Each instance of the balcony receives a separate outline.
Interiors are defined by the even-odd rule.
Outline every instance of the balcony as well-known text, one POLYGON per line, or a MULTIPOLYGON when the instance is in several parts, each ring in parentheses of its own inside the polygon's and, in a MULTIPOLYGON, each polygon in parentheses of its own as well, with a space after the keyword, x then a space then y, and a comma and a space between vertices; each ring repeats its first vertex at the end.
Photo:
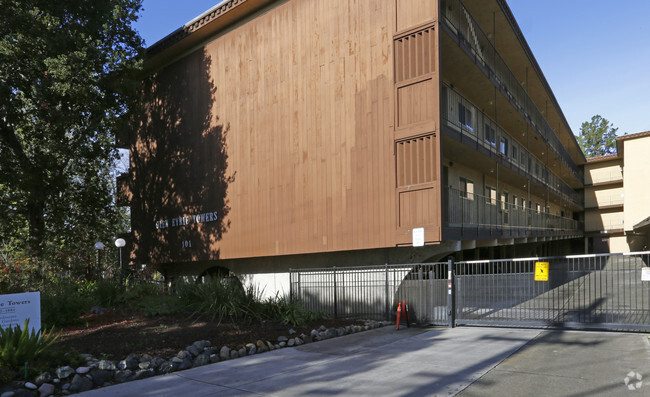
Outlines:
POLYGON ((573 160, 550 125, 494 47, 488 37, 481 29, 460 0, 447 0, 442 2, 441 13, 442 26, 447 28, 448 33, 457 40, 458 44, 467 48, 474 60, 495 83, 497 87, 521 114, 526 121, 555 154, 576 179, 580 181, 584 181, 584 175, 582 171, 573 160))
POLYGON ((462 141, 466 143, 470 141, 476 149, 480 148, 487 151, 492 155, 499 158, 512 169, 518 171, 544 188, 552 192, 564 200, 571 202, 575 205, 582 208, 584 204, 584 197, 570 187, 509 134, 466 99, 443 82, 441 101, 441 119, 443 124, 460 133, 462 141))
POLYGON ((446 191, 446 218, 445 222, 446 232, 445 238, 484 238, 489 236, 498 237, 508 236, 513 238, 537 236, 552 236, 556 235, 571 236, 577 236, 582 234, 581 223, 576 220, 546 213, 535 209, 523 207, 496 199, 472 193, 467 193, 460 190, 448 187, 446 191))
POLYGON ((600 172, 590 172, 585 175, 585 185, 600 185, 622 183, 623 181, 623 174, 621 170, 612 171, 600 172))

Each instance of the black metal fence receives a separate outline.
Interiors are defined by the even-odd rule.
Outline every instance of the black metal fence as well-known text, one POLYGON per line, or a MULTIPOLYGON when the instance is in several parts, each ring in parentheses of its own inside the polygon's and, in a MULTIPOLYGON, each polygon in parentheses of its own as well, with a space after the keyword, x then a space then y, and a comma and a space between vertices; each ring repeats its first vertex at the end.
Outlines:
POLYGON ((305 309, 324 313, 335 318, 359 318, 381 320, 389 320, 394 318, 398 302, 404 301, 408 303, 410 317, 420 322, 436 324, 447 324, 447 306, 446 285, 447 263, 435 263, 433 264, 401 265, 388 265, 376 267, 339 267, 290 271, 290 289, 292 297, 299 299, 305 309))
POLYGON ((324 312, 333 317, 380 319, 394 319, 397 303, 404 300, 408 303, 411 315, 417 322, 441 325, 487 325, 577 328, 645 331, 650 330, 650 281, 644 281, 641 275, 650 262, 650 252, 623 254, 584 255, 557 257, 454 262, 373 267, 335 268, 303 270, 291 270, 290 275, 292 296, 301 300, 306 309, 324 312), (548 262, 548 281, 535 281, 535 267, 537 262, 548 262))

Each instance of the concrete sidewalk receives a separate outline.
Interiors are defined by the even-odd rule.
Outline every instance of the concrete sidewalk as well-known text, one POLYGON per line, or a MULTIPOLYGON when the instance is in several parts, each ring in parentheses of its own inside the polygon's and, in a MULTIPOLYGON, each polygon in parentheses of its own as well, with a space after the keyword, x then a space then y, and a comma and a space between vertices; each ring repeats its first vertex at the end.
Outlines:
MULTIPOLYGON (((433 395, 448 396, 458 394, 462 396, 506 395, 510 396, 551 395, 630 395, 624 379, 630 371, 638 372, 649 381, 646 389, 650 392, 650 371, 650 348, 645 335, 589 332, 551 332, 536 330, 492 328, 413 328, 396 331, 391 326, 365 332, 214 364, 165 375, 81 393, 85 396, 314 396, 349 395, 362 396, 416 396, 433 395)), ((647 395, 642 385, 635 395, 647 395)))

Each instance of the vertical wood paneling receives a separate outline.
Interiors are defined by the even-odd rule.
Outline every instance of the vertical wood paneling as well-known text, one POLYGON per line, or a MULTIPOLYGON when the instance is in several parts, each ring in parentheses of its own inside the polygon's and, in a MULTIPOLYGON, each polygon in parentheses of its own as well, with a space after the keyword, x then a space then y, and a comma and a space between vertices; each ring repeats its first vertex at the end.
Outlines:
POLYGON ((397 12, 396 18, 397 24, 397 31, 402 31, 413 27, 436 19, 438 1, 430 0, 396 0, 397 12))
MULTIPOLYGON (((392 37, 396 29, 395 4, 381 0, 319 0, 315 1, 289 1, 214 40, 204 48, 211 62, 213 83, 216 87, 212 105, 214 125, 229 123, 228 148, 229 174, 236 177, 228 190, 230 227, 213 248, 223 258, 277 255, 394 246, 397 226, 393 142, 394 103, 392 37)), ((411 119, 423 116, 417 110, 410 115, 411 119)))

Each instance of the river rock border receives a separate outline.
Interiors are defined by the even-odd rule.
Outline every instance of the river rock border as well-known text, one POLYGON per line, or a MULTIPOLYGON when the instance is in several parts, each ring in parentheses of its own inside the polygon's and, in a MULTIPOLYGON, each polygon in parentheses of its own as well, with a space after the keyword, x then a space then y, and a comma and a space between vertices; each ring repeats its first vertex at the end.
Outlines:
POLYGON ((47 397, 53 395, 68 395, 114 384, 143 379, 157 375, 161 375, 214 363, 262 353, 287 347, 291 347, 360 332, 384 326, 387 322, 366 321, 364 326, 355 325, 338 328, 327 328, 323 326, 312 330, 309 335, 297 335, 293 329, 289 329, 288 336, 279 336, 276 341, 259 340, 249 343, 238 349, 232 349, 228 346, 215 347, 207 340, 195 342, 168 360, 146 354, 139 355, 131 354, 121 361, 100 360, 87 354, 81 354, 86 360, 86 365, 76 368, 65 366, 57 368, 54 374, 47 372, 40 375, 32 382, 13 382, 0 388, 0 397, 47 397))

